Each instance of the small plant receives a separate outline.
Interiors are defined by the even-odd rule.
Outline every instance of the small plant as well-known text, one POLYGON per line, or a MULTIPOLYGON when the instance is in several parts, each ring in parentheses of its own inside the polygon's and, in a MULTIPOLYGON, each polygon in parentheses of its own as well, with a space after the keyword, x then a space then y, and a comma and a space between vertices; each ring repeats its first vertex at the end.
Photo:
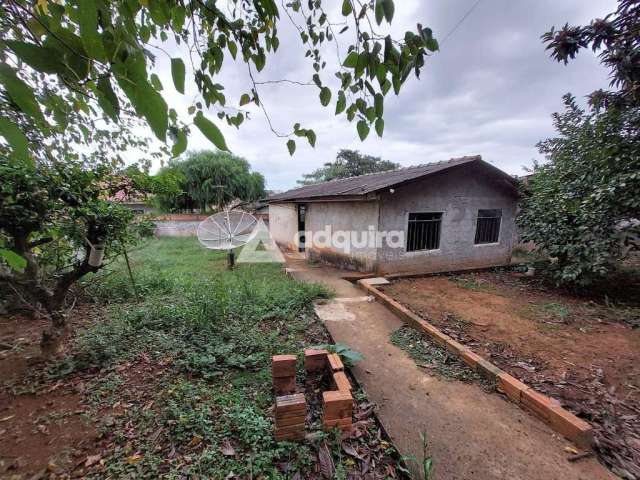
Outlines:
MULTIPOLYGON (((420 432, 421 445, 422 443, 422 460, 420 461, 414 456, 403 456, 402 459, 405 463, 410 462, 415 465, 419 469, 421 476, 424 480, 428 480, 431 478, 431 474, 433 465, 433 461, 431 457, 427 456, 428 446, 428 441, 427 436, 425 431, 420 432)), ((412 478, 414 477, 409 469, 404 471, 412 478)))
POLYGON ((358 352, 351 349, 345 345, 338 343, 334 344, 325 344, 316 346, 315 348, 320 349, 324 349, 331 353, 335 353, 339 355, 345 365, 349 367, 353 367, 356 363, 360 361, 364 358, 362 354, 358 352))

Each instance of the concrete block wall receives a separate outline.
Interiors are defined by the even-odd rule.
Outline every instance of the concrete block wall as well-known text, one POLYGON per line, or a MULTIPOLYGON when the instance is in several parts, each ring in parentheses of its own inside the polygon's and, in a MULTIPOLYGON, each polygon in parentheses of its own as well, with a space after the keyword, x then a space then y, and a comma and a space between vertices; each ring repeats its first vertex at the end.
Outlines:
POLYGON ((269 230, 272 237, 279 247, 286 250, 297 251, 298 247, 297 239, 298 227, 298 217, 296 204, 292 203, 271 203, 269 206, 269 230))
POLYGON ((306 251, 309 258, 329 262, 347 270, 370 271, 376 270, 377 250, 375 246, 375 234, 378 224, 378 201, 360 201, 358 202, 334 202, 312 203, 307 204, 305 231, 309 232, 306 237, 306 251), (357 238, 351 237, 349 248, 345 248, 340 245, 327 246, 324 238, 318 245, 313 242, 313 233, 327 230, 330 239, 333 232, 344 232, 351 236, 353 231, 357 238), (373 237, 373 244, 369 244, 369 236, 373 237))
POLYGON ((515 235, 516 198, 492 177, 485 177, 486 171, 467 166, 459 171, 447 171, 395 189, 394 193, 385 192, 380 195, 380 231, 401 230, 405 232, 405 247, 392 249, 384 243, 378 254, 377 265, 380 274, 406 273, 426 273, 470 269, 509 264, 515 235), (442 212, 440 245, 438 250, 410 252, 406 251, 406 236, 409 212, 442 212), (502 209, 502 215, 499 240, 496 244, 474 245, 478 209, 502 209))

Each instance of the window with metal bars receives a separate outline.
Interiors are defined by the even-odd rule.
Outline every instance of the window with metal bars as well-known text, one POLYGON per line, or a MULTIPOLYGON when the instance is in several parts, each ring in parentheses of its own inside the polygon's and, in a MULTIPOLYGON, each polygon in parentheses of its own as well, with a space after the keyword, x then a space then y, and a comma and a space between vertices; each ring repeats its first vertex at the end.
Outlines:
POLYGON ((422 212, 420 213, 409 213, 406 250, 408 251, 435 250, 439 248, 441 227, 442 213, 430 212, 422 212))
POLYGON ((499 241, 499 237, 502 213, 501 209, 490 209, 486 210, 478 210, 475 240, 475 244, 481 244, 496 243, 499 241))

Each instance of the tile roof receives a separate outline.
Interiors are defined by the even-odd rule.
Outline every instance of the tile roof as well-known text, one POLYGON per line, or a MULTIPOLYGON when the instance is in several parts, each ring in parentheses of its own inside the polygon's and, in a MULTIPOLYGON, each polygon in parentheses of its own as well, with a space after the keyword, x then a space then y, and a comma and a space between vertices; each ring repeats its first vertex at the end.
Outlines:
POLYGON ((317 184, 305 186, 270 196, 268 201, 286 201, 327 197, 354 196, 361 196, 398 185, 406 182, 420 178, 458 166, 474 162, 479 162, 489 167, 505 177, 511 178, 505 173, 482 160, 481 155, 476 155, 450 159, 450 160, 414 166, 383 172, 368 174, 347 178, 333 180, 317 184))

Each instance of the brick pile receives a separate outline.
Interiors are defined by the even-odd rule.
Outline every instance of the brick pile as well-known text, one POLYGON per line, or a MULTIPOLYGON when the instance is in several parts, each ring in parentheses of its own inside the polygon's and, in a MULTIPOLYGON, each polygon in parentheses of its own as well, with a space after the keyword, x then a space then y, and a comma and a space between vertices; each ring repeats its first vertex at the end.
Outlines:
POLYGON ((306 403, 305 397, 303 393, 276 397, 275 414, 275 437, 276 441, 290 440, 302 440, 305 435, 306 403))
POLYGON ((272 371, 273 385, 276 396, 292 394, 296 389, 296 355, 276 355, 272 357, 272 371))
MULTIPOLYGON (((307 413, 305 397, 303 393, 296 393, 296 355, 277 355, 272 357, 272 374, 274 391, 276 396, 275 407, 275 437, 277 441, 303 440, 305 433, 305 421, 307 413)), ((323 426, 325 430, 337 428, 346 433, 350 431, 352 424, 353 405, 352 388, 349 380, 344 371, 344 366, 338 354, 330 354, 325 350, 307 349, 304 356, 305 370, 309 373, 319 373, 326 372, 330 379, 333 390, 323 392, 322 399, 323 426)))

